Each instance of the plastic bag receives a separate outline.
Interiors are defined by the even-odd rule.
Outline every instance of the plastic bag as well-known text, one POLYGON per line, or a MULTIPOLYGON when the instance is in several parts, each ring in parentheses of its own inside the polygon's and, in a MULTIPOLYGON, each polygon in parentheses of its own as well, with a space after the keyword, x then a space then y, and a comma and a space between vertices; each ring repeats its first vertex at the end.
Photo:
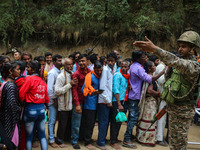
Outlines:
POLYGON ((118 114, 116 116, 116 122, 123 122, 127 121, 126 114, 123 112, 118 112, 118 114))

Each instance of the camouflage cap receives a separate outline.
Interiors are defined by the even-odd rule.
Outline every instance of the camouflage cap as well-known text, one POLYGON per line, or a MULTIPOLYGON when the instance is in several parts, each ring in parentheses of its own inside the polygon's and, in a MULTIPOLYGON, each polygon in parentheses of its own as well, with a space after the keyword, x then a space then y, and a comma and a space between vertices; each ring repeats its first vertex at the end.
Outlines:
POLYGON ((198 47, 200 48, 200 37, 198 33, 193 31, 187 31, 185 32, 181 35, 177 41, 179 42, 184 41, 182 42, 187 42, 193 44, 198 47))

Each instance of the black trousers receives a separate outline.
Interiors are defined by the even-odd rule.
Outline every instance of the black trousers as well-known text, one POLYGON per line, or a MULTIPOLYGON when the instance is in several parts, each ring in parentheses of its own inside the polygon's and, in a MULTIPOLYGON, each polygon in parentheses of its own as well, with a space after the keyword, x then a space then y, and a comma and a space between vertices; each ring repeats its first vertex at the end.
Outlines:
MULTIPOLYGON (((110 113, 110 124, 111 122, 110 127, 110 143, 113 144, 117 143, 118 139, 119 131, 121 127, 121 122, 116 122, 116 119, 115 119, 118 112, 117 109, 118 109, 118 105, 117 102, 112 102, 113 107, 111 108, 110 113)), ((123 102, 122 100, 121 103, 123 102)))
POLYGON ((94 127, 96 118, 96 110, 90 110, 84 109, 84 117, 83 115, 84 123, 84 137, 85 145, 87 145, 91 143, 91 139, 93 132, 94 127))
POLYGON ((68 129, 67 128, 68 122, 70 117, 72 117, 69 115, 72 115, 71 111, 59 111, 58 114, 59 114, 58 117, 58 122, 57 137, 57 143, 59 144, 63 144, 63 139, 65 139, 66 131, 66 130, 70 130, 72 130, 68 128, 68 129))

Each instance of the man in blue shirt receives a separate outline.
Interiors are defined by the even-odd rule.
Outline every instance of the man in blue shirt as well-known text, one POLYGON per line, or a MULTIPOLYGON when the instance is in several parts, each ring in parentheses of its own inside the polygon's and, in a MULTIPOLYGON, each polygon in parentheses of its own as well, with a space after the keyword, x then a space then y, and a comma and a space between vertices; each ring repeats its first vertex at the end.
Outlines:
POLYGON ((113 106, 110 111, 111 111, 110 114, 111 125, 110 128, 110 138, 111 146, 116 149, 121 149, 121 148, 117 143, 118 139, 117 139, 121 125, 121 123, 120 122, 116 122, 116 119, 115 119, 118 112, 119 111, 123 111, 123 106, 126 95, 127 93, 128 95, 128 84, 129 76, 127 72, 128 72, 129 68, 129 62, 125 61, 122 61, 121 64, 121 69, 116 73, 115 74, 113 78, 113 84, 112 93, 113 91, 112 106, 113 106))
POLYGON ((102 71, 103 69, 103 65, 98 61, 97 60, 94 64, 94 70, 86 75, 85 79, 85 83, 83 84, 82 91, 85 97, 84 100, 84 110, 83 119, 85 128, 84 129, 84 136, 85 146, 89 149, 94 149, 94 148, 91 144, 91 139, 95 123, 96 115, 96 111, 98 100, 98 95, 104 92, 99 90, 99 79, 101 76, 102 71))

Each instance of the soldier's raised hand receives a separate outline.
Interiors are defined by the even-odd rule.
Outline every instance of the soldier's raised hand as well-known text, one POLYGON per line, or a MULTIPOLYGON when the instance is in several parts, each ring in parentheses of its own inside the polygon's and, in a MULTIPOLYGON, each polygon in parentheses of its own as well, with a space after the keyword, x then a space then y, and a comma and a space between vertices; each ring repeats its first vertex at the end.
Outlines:
POLYGON ((132 44, 136 47, 138 47, 142 49, 142 51, 151 52, 156 52, 156 51, 159 47, 153 44, 153 42, 146 37, 148 36, 145 36, 145 40, 147 41, 136 41, 132 44))

